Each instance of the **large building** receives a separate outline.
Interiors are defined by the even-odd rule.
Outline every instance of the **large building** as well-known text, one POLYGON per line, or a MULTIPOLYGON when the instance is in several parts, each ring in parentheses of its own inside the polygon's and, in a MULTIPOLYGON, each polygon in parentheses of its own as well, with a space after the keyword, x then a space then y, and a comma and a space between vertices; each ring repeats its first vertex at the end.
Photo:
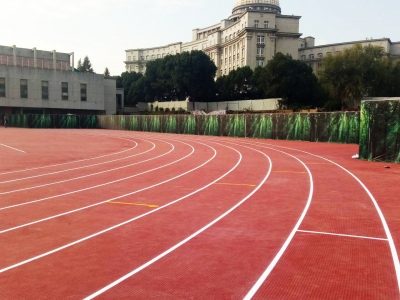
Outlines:
POLYGON ((60 114, 70 113, 75 114, 116 114, 118 105, 123 106, 123 100, 117 96, 116 82, 115 78, 107 77, 98 74, 77 72, 73 67, 74 62, 73 53, 62 53, 54 51, 46 51, 18 48, 14 46, 0 46, 0 115, 7 114, 37 113, 60 114))
MULTIPOLYGON (((147 62, 171 54, 194 50, 201 50, 208 54, 218 68, 217 77, 227 74, 238 67, 249 66, 253 69, 257 66, 264 66, 278 52, 289 54, 294 58, 302 59, 312 66, 317 74, 321 58, 330 53, 334 53, 359 42, 343 43, 319 46, 315 46, 315 39, 311 37, 301 38, 303 33, 299 33, 299 26, 300 16, 282 14, 278 0, 236 0, 231 16, 217 24, 201 29, 194 29, 192 35, 192 41, 187 43, 175 43, 160 47, 141 49, 132 49, 126 50, 126 71, 145 72, 147 62)), ((388 55, 400 56, 400 42, 394 44, 389 39, 385 39, 359 41, 363 43, 382 46, 388 55)))

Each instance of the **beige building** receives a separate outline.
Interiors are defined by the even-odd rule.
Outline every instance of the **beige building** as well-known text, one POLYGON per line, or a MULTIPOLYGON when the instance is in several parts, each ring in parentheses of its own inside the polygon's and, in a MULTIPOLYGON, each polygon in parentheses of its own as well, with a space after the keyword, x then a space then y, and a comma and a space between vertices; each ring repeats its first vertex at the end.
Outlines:
POLYGON ((360 44, 364 46, 368 46, 369 45, 381 47, 383 50, 384 55, 400 58, 400 42, 391 42, 390 38, 374 39, 368 39, 359 41, 331 44, 314 46, 314 37, 307 37, 298 41, 300 42, 299 49, 299 54, 298 59, 304 61, 312 67, 315 74, 319 76, 319 71, 322 65, 321 60, 325 57, 330 54, 335 54, 345 50, 352 47, 357 44, 360 44))
POLYGON ((302 60, 311 65, 315 73, 318 74, 318 70, 321 65, 321 59, 330 53, 334 54, 358 43, 365 45, 374 45, 381 46, 388 55, 400 57, 400 42, 394 43, 387 38, 379 39, 370 39, 362 41, 315 46, 315 38, 311 37, 301 38, 303 33, 299 33, 299 26, 300 16, 290 15, 282 15, 279 0, 236 0, 231 16, 217 24, 201 29, 193 29, 192 34, 192 41, 187 43, 175 43, 160 47, 141 49, 132 49, 126 50, 126 58, 125 63, 127 71, 144 73, 146 69, 146 63, 151 60, 192 50, 201 50, 208 54, 217 67, 217 77, 227 74, 238 67, 249 66, 253 69, 257 66, 264 66, 278 52, 289 54, 294 58, 302 60))
POLYGON ((192 41, 187 43, 176 43, 154 48, 126 50, 126 71, 132 71, 144 73, 146 69, 146 62, 172 54, 181 53, 185 51, 201 50, 208 54, 218 68, 217 77, 227 74, 238 67, 249 66, 253 69, 257 66, 264 66, 277 52, 288 53, 294 57, 298 57, 299 39, 302 35, 299 31, 299 21, 301 17, 292 15, 282 15, 278 0, 236 0, 231 16, 217 24, 201 29, 193 29, 192 34, 192 41))
POLYGON ((14 46, 0 46, 0 114, 14 114, 31 113, 40 114, 44 113, 53 114, 115 114, 118 108, 123 108, 123 93, 116 90, 116 79, 98 74, 77 72, 73 67, 74 62, 73 53, 62 53, 54 51, 42 51, 35 48, 31 49, 18 48, 14 46))

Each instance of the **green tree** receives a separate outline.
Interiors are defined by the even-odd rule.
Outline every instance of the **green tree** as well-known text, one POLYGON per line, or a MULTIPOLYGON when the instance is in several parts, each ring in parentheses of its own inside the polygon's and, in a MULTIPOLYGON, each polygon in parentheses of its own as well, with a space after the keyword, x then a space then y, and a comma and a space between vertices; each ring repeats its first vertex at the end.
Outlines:
POLYGON ((265 96, 269 98, 283 98, 282 104, 287 107, 291 108, 311 106, 316 106, 318 103, 317 99, 318 93, 318 78, 314 75, 310 66, 299 60, 295 60, 289 55, 285 55, 281 53, 277 53, 272 60, 269 61, 265 68, 265 71, 261 71, 258 77, 259 88, 264 88, 265 96))
POLYGON ((108 67, 106 67, 104 72, 104 76, 110 76, 110 73, 108 67))
POLYGON ((125 72, 120 75, 122 76, 118 76, 116 80, 116 84, 117 88, 123 88, 124 90, 125 104, 128 106, 134 105, 136 103, 132 97, 132 93, 130 94, 129 95, 130 90, 133 86, 133 84, 141 78, 144 76, 140 73, 132 72, 125 72))
POLYGON ((81 59, 79 59, 77 68, 80 72, 87 73, 93 73, 94 71, 92 67, 92 65, 88 56, 85 56, 83 63, 82 63, 81 59))
POLYGON ((219 77, 216 82, 217 100, 220 101, 245 100, 248 99, 260 99, 265 98, 265 95, 262 84, 260 80, 262 74, 264 73, 265 69, 258 67, 253 71, 249 66, 246 66, 232 71, 227 75, 219 77))
POLYGON ((358 100, 362 97, 384 97, 397 96, 400 90, 398 89, 400 76, 400 64, 392 59, 386 56, 381 47, 373 46, 370 45, 365 47, 359 43, 351 48, 326 57, 323 61, 323 67, 321 77, 321 82, 333 100, 341 103, 342 109, 346 108, 352 101, 358 100))
POLYGON ((212 101, 215 97, 215 83, 214 79, 216 75, 217 68, 208 56, 203 52, 195 49, 194 51, 181 53, 174 56, 175 61, 172 76, 172 81, 179 94, 188 96, 191 102, 203 102, 212 101))

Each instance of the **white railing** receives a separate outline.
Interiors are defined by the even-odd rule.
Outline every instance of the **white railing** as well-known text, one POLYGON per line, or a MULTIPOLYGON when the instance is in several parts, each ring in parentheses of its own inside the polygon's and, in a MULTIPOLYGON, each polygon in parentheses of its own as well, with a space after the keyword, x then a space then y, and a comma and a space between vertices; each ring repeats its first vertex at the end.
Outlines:
POLYGON ((248 4, 269 4, 277 6, 280 6, 279 1, 280 0, 236 0, 235 5, 235 7, 248 4))

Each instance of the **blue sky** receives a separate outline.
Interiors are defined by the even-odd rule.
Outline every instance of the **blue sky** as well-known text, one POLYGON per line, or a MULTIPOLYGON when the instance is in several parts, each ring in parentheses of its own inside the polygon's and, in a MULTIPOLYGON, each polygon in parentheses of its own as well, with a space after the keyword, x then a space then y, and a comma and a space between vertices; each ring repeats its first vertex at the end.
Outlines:
MULTIPOLYGON (((70 0, 65 2, 50 0, 14 0, 3 3, 0 21, 0 45, 15 45, 25 48, 36 47, 41 50, 55 50, 68 53, 75 52, 77 62, 79 57, 90 56, 95 72, 102 73, 107 65, 113 75, 119 75, 124 69, 125 49, 159 46, 174 42, 190 42, 192 29, 205 27, 219 22, 230 15, 235 1, 231 0, 113 0, 70 0)), ((318 44, 342 42, 375 38, 389 37, 393 41, 400 41, 400 0, 365 1, 357 0, 338 0, 334 1, 314 0, 280 0, 282 13, 302 16, 300 23, 300 32, 305 36, 314 36, 318 44)))

